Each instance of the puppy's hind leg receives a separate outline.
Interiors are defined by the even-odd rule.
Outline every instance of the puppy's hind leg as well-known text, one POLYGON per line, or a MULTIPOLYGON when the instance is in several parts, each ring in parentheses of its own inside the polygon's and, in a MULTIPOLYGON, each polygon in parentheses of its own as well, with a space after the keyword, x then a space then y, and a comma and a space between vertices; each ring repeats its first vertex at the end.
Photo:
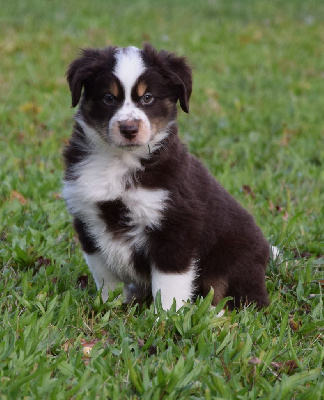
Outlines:
MULTIPOLYGON (((218 276, 220 277, 215 277, 204 279, 201 286, 202 286, 202 292, 204 297, 208 294, 212 286, 214 290, 214 296, 211 305, 211 309, 214 309, 221 300, 225 297, 226 297, 228 289, 228 282, 226 278, 224 277, 218 276)), ((224 315, 226 309, 222 309, 219 313, 218 311, 217 317, 220 317, 224 315)))

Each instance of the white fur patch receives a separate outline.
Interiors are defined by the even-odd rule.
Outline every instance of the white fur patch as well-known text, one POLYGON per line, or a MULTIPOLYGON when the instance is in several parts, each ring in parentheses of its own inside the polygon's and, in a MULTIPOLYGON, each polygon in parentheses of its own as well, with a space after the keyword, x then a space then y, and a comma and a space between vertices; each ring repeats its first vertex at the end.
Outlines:
POLYGON ((114 70, 114 74, 120 81, 124 87, 125 91, 125 100, 127 104, 131 99, 131 91, 138 79, 144 72, 146 68, 143 62, 143 60, 140 54, 140 50, 133 46, 129 46, 131 47, 117 49, 116 56, 116 65, 114 70))
POLYGON ((113 234, 106 229, 106 224, 97 216, 88 222, 104 257, 108 268, 118 275, 123 282, 130 283, 144 283, 141 277, 137 276, 133 266, 132 254, 134 249, 141 249, 145 248, 147 238, 146 227, 154 228, 160 226, 162 213, 166 205, 168 194, 166 191, 160 190, 155 191, 139 188, 130 190, 121 195, 121 199, 126 206, 133 205, 128 214, 129 220, 129 225, 134 227, 126 232, 124 238, 120 240, 115 238, 113 234))
POLYGON ((112 118, 109 123, 109 127, 113 126, 116 122, 121 122, 131 120, 142 120, 145 124, 150 125, 150 123, 145 113, 137 107, 131 102, 126 102, 125 100, 125 102, 121 108, 112 118))
POLYGON ((187 271, 183 273, 164 273, 153 267, 152 270, 152 292, 154 300, 159 289, 161 292, 161 300, 163 309, 169 309, 173 303, 173 299, 177 300, 176 301, 176 307, 177 311, 182 305, 183 301, 191 300, 192 295, 194 290, 193 284, 196 274, 195 265, 194 261, 187 271))
POLYGON ((165 208, 166 202, 168 198, 168 192, 162 189, 154 190, 139 187, 127 191, 122 198, 124 203, 130 210, 129 215, 132 225, 145 226, 152 228, 159 227, 161 220, 161 211, 165 208))
MULTIPOLYGON (((127 181, 127 176, 131 174, 129 173, 137 168, 131 168, 129 164, 133 164, 136 160, 131 158, 130 160, 114 157, 109 157, 109 155, 102 153, 96 153, 86 158, 77 165, 77 170, 78 178, 74 180, 69 180, 64 182, 63 196, 66 200, 68 209, 73 215, 78 214, 83 212, 85 207, 91 206, 94 203, 113 200, 121 196, 125 189, 125 185, 127 181)), ((138 160, 138 169, 141 168, 138 160)))
POLYGON ((147 144, 151 138, 152 134, 150 121, 145 113, 134 104, 131 97, 131 93, 133 88, 137 82, 139 77, 142 75, 146 68, 140 54, 140 50, 135 47, 119 48, 116 53, 116 65, 114 71, 114 75, 118 78, 124 89, 125 93, 125 99, 122 107, 118 110, 109 123, 109 130, 111 138, 113 144, 117 146, 127 145, 130 142, 122 136, 119 131, 119 123, 125 121, 141 121, 140 128, 135 140, 131 140, 131 143, 138 145, 147 144))

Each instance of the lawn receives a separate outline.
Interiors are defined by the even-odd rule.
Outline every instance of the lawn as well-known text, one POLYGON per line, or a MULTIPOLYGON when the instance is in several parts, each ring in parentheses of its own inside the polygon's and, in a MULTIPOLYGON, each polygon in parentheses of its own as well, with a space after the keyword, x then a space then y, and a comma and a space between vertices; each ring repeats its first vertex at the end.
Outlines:
POLYGON ((235 0, 163 0, 105 1, 101 0, 29 1, 1 1, 0 20, 0 270, 0 399, 7 399, 267 399, 320 399, 324 391, 323 358, 324 206, 324 3, 320 0, 299 1, 235 0), (194 70, 194 86, 189 115, 179 112, 180 136, 193 153, 204 161, 213 174, 255 217, 269 241, 281 249, 281 259, 271 259, 267 272, 267 286, 272 304, 261 312, 249 307, 217 317, 218 309, 209 311, 210 295, 179 310, 154 312, 154 305, 123 306, 119 287, 103 305, 84 260, 61 196, 63 169, 61 152, 71 132, 73 111, 65 75, 66 68, 83 46, 141 45, 143 41, 188 57, 194 70))

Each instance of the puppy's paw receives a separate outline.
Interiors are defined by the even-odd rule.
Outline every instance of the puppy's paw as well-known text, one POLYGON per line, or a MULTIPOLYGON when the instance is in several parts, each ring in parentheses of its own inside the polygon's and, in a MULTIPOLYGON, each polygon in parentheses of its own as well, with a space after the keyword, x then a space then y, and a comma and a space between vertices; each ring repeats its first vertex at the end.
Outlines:
MULTIPOLYGON (((222 309, 222 310, 218 312, 216 316, 218 317, 222 317, 225 313, 225 309, 222 309)), ((215 309, 217 307, 215 306, 211 306, 211 310, 215 309)))
POLYGON ((142 287, 138 286, 134 284, 124 284, 124 290, 123 288, 124 295, 124 299, 123 303, 128 304, 133 303, 137 303, 141 304, 145 302, 148 296, 149 291, 142 287))

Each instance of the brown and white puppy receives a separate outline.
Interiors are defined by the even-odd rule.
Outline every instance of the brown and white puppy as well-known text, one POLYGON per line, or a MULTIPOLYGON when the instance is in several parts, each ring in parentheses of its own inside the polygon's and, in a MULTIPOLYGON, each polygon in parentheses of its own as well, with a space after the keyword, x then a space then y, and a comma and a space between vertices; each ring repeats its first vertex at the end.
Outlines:
POLYGON ((122 48, 86 49, 69 67, 67 76, 72 96, 72 107, 80 103, 72 136, 64 154, 66 168, 63 194, 81 243, 86 261, 105 300, 119 282, 124 282, 125 297, 130 299, 133 293, 152 294, 154 298, 160 289, 163 308, 170 308, 175 298, 177 309, 185 301, 197 295, 205 295, 214 287, 214 305, 227 295, 234 298, 229 307, 255 302, 260 307, 269 304, 265 283, 265 271, 270 249, 255 221, 208 172, 201 162, 188 152, 177 136, 177 100, 184 112, 188 113, 192 84, 191 70, 185 59, 164 51, 158 52, 148 44, 142 50, 132 47, 122 48))

